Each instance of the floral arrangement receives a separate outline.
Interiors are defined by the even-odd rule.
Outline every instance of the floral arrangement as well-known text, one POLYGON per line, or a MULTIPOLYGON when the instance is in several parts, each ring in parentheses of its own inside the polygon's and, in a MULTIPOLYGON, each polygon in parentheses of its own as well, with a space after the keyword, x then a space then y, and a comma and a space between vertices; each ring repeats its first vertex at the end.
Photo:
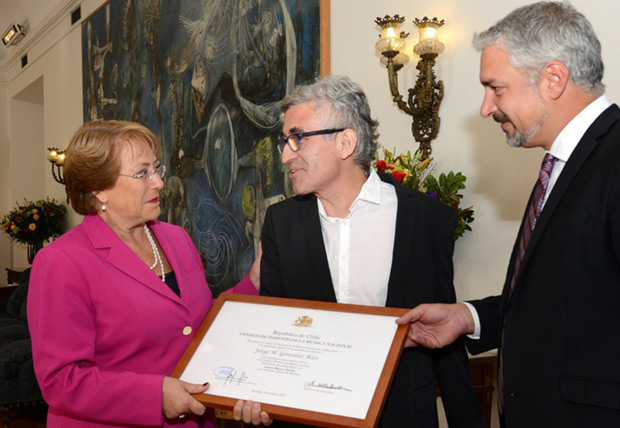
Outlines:
POLYGON ((405 154, 395 155, 388 150, 384 150, 384 159, 380 160, 378 154, 374 167, 376 171, 389 173, 399 182, 405 186, 424 193, 449 205, 457 211, 458 219, 455 234, 455 240, 462 236, 466 231, 471 231, 470 223, 474 221, 472 206, 461 209, 460 204, 463 195, 459 192, 465 188, 466 177, 459 172, 455 173, 451 171, 447 174, 441 173, 437 178, 433 175, 435 167, 432 158, 422 159, 422 153, 419 149, 412 157, 410 151, 405 154))
POLYGON ((3 230, 15 241, 26 244, 40 244, 52 238, 58 237, 62 232, 62 224, 66 211, 65 206, 60 204, 54 199, 48 199, 31 202, 26 200, 4 216, 0 224, 3 230))

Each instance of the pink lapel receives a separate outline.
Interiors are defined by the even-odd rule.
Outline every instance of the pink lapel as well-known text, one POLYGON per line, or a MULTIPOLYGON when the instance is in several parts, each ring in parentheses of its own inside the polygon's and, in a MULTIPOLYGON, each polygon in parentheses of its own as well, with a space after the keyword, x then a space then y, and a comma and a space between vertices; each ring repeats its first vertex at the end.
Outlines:
MULTIPOLYGON (((194 256, 191 252, 187 254, 186 247, 185 236, 179 236, 178 232, 174 236, 169 233, 165 233, 162 226, 166 225, 170 231, 170 225, 159 221, 148 222, 148 224, 164 252, 172 269, 175 273, 181 294, 181 299, 186 306, 188 304, 189 294, 183 291, 186 287, 185 282, 188 278, 187 272, 197 264, 191 263, 194 256)), ((178 296, 174 296, 178 299, 178 296)))
MULTIPOLYGON (((149 268, 118 236, 98 215, 89 215, 84 217, 82 224, 91 241, 94 248, 101 251, 101 257, 113 266, 123 273, 156 292, 178 302, 182 301, 157 277, 149 268)), ((176 269, 177 261, 173 255, 174 251, 164 247, 166 254, 173 269, 176 269)))

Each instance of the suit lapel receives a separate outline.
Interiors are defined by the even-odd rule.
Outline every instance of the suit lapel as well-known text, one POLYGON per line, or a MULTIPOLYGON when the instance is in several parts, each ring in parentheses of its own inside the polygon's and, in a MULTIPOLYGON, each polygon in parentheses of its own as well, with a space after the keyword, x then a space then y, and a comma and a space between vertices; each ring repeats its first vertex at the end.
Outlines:
POLYGON ((412 205, 406 202, 410 195, 403 186, 397 185, 391 175, 387 174, 379 173, 381 180, 393 185, 395 189, 398 202, 392 262, 388 284, 388 290, 386 306, 399 307, 406 299, 404 287, 413 241, 410 237, 413 236, 413 230, 416 222, 415 215, 415 210, 411 209, 412 205))
POLYGON ((316 197, 312 196, 305 201, 301 219, 306 220, 302 222, 304 230, 304 241, 299 245, 305 245, 310 256, 310 260, 313 271, 307 274, 315 275, 317 279, 316 289, 319 294, 317 300, 336 302, 336 297, 330 271, 321 228, 316 197))
POLYGON ((149 268, 116 234, 98 215, 90 216, 85 217, 82 223, 95 249, 101 252, 101 257, 105 259, 108 263, 141 284, 166 297, 179 301, 178 297, 166 285, 162 283, 161 279, 152 272, 149 268))
MULTIPOLYGON (((599 116, 588 129, 575 148, 563 169, 539 217, 524 256, 517 279, 513 295, 517 290, 521 275, 537 245, 556 208, 572 182, 590 155, 596 148, 599 144, 599 140, 620 117, 620 110, 617 105, 612 105, 599 116)), ((516 258, 514 252, 511 261, 511 267, 505 287, 509 285, 516 258)), ((520 231, 517 242, 517 246, 520 239, 521 231, 523 225, 522 221, 519 231, 520 231)), ((532 194, 528 203, 528 207, 531 202, 532 194)))

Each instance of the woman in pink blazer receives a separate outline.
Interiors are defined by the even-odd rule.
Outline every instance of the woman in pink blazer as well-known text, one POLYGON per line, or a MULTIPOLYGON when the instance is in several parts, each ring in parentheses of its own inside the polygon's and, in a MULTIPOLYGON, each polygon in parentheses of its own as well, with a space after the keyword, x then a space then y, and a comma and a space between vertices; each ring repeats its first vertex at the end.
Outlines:
MULTIPOLYGON (((56 427, 215 426, 215 416, 189 394, 206 391, 208 385, 189 384, 169 376, 212 305, 212 295, 206 281, 200 257, 188 234, 180 227, 157 221, 160 211, 158 195, 163 186, 164 166, 158 159, 160 148, 156 136, 140 124, 118 121, 89 122, 78 130, 68 147, 65 168, 68 195, 76 212, 85 216, 82 223, 40 251, 33 264, 28 297, 28 313, 36 375, 44 397, 49 406, 47 427, 56 427)), ((234 414, 248 422, 270 424, 271 420, 258 404, 239 401, 234 414)), ((249 275, 230 291, 237 293, 258 294, 249 275)), ((258 286, 258 274, 253 266, 252 276, 258 286)))

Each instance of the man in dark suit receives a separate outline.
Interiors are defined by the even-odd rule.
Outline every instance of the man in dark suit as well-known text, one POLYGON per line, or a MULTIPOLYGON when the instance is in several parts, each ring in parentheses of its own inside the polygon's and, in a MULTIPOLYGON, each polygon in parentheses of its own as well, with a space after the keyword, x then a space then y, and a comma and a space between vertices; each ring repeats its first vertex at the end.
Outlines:
MULTIPOLYGON (((361 87, 345 76, 330 76, 312 85, 299 87, 282 101, 283 135, 278 144, 295 192, 298 196, 272 206, 267 211, 262 234, 261 295, 333 302, 395 307, 411 307, 422 302, 454 302, 452 257, 456 219, 454 210, 427 196, 402 187, 389 175, 376 173, 371 167, 378 146, 376 130, 377 122, 372 119, 366 97, 361 87)), ((404 351, 381 418, 380 427, 437 427, 436 379, 441 390, 450 427, 482 427, 486 425, 473 391, 467 357, 461 342, 437 351, 419 348, 404 351)))
POLYGON ((409 344, 440 348, 463 334, 468 334, 467 346, 473 353, 499 347, 498 399, 504 427, 620 427, 620 311, 617 306, 620 301, 620 109, 606 99, 602 82, 603 68, 599 42, 588 20, 567 3, 537 3, 517 9, 488 30, 474 37, 474 46, 482 52, 480 78, 485 90, 481 113, 484 117, 492 116, 500 124, 511 146, 542 147, 546 152, 541 174, 528 204, 510 261, 502 295, 464 304, 444 305, 421 305, 398 321, 411 323, 409 344))

